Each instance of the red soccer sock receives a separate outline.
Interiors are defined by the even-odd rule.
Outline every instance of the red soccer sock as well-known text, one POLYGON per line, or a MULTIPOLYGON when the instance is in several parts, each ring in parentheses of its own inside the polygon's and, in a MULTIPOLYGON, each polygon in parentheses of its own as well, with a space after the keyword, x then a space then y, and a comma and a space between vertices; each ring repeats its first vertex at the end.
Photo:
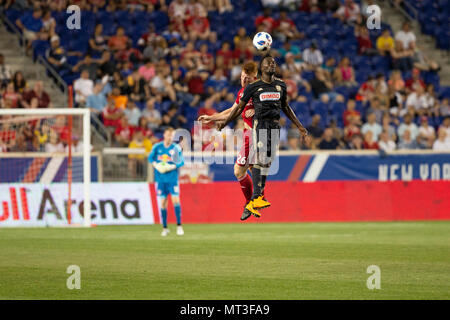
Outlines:
POLYGON ((246 198, 246 202, 252 201, 251 200, 253 192, 253 187, 252 180, 248 174, 246 173, 244 177, 238 180, 241 186, 241 189, 245 198, 246 198))

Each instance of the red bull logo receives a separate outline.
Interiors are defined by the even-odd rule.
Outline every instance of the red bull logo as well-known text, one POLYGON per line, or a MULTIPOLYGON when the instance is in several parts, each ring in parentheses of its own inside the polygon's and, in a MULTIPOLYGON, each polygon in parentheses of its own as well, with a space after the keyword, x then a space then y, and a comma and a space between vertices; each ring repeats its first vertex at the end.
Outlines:
MULTIPOLYGON (((10 211, 12 214, 12 220, 20 220, 19 209, 17 195, 16 188, 12 187, 9 190, 11 205, 11 211, 9 205, 7 201, 2 201, 2 205, 3 211, 2 215, 0 215, 0 221, 4 221, 8 219, 10 215, 10 211)), ((27 197, 25 188, 20 188, 19 190, 21 206, 23 211, 23 220, 30 220, 27 197)))
POLYGON ((173 163, 173 161, 172 157, 166 154, 162 154, 164 155, 158 156, 158 160, 166 163, 167 162, 172 161, 173 163))

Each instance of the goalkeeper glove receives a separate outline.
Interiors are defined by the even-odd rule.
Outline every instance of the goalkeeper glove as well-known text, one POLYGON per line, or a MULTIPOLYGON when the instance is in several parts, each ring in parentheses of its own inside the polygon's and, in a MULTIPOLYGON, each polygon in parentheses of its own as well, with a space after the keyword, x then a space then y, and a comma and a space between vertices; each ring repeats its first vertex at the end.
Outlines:
POLYGON ((176 169, 176 165, 174 164, 167 164, 166 163, 165 168, 166 171, 164 172, 168 172, 176 169))
POLYGON ((154 162, 153 165, 154 167, 159 173, 164 174, 166 171, 166 167, 162 162, 156 163, 158 162, 154 162))

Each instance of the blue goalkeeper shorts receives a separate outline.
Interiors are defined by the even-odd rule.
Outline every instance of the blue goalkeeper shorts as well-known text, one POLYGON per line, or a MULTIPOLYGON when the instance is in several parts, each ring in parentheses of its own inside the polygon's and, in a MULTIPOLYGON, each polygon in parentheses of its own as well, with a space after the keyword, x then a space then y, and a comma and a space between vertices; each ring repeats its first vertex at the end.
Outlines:
POLYGON ((170 194, 173 196, 179 196, 179 183, 177 182, 156 182, 156 184, 157 196, 165 198, 170 194))

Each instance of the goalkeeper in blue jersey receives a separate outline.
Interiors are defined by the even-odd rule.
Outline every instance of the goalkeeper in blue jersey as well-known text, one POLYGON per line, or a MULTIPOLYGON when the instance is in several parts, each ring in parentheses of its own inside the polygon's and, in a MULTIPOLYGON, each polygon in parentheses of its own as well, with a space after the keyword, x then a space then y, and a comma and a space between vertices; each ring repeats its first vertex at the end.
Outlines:
POLYGON ((177 144, 173 142, 174 128, 167 128, 164 132, 163 141, 154 145, 148 159, 155 169, 155 181, 158 199, 160 204, 160 210, 163 227, 162 236, 167 236, 169 232, 167 224, 167 196, 171 193, 172 201, 174 206, 177 223, 177 235, 183 235, 184 231, 181 224, 181 211, 179 195, 178 169, 184 165, 184 159, 182 153, 181 147, 177 144))

